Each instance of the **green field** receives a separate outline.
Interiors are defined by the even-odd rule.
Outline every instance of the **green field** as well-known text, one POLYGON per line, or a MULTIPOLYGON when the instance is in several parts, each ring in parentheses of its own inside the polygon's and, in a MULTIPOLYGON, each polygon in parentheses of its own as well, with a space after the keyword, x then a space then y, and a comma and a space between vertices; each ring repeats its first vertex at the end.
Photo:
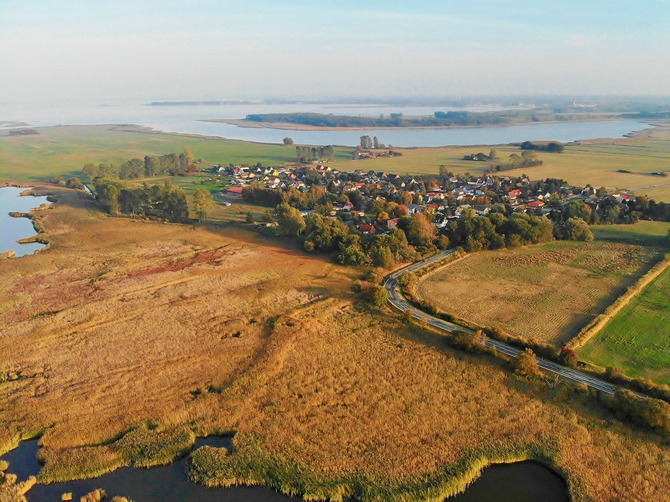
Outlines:
POLYGON ((596 337, 579 351, 580 357, 588 361, 604 367, 613 366, 620 368, 626 375, 633 377, 647 377, 660 383, 670 384, 670 268, 666 270, 650 284, 611 320, 596 337))
MULTIPOLYGON (((95 163, 108 162, 121 163, 134 157, 182 152, 184 148, 190 148, 197 157, 211 163, 218 163, 278 165, 296 161, 295 147, 289 146, 197 137, 181 135, 143 132, 116 126, 63 126, 59 127, 38 128, 39 135, 17 136, 0 136, 0 180, 29 181, 46 181, 54 175, 70 176, 81 175, 82 166, 89 162, 95 163)), ((335 148, 335 159, 351 158, 351 148, 335 148)))
POLYGON ((595 225, 590 227, 596 240, 616 242, 649 246, 665 247, 669 245, 668 236, 670 229, 670 223, 653 221, 642 220, 632 225, 595 225))
MULTIPOLYGON (((55 175, 71 176, 77 174, 85 163, 115 162, 120 163, 131 158, 180 152, 185 148, 191 148, 196 156, 212 163, 237 163, 275 165, 296 161, 295 149, 291 146, 268 144, 160 133, 140 132, 131 127, 107 126, 62 126, 37 129, 40 135, 28 136, 14 136, 0 135, 0 180, 44 181, 55 175)), ((538 152, 538 157, 545 163, 541 166, 505 171, 505 176, 519 176, 525 173, 534 180, 549 177, 562 178, 572 184, 602 186, 612 190, 631 189, 638 193, 648 195, 660 201, 670 201, 670 178, 651 176, 651 172, 670 171, 670 126, 664 125, 655 129, 638 133, 632 138, 586 141, 567 145, 563 153, 538 152), (620 173, 622 169, 631 172, 620 173)), ((465 147, 451 147, 394 149, 404 153, 399 157, 352 161, 351 148, 337 147, 330 166, 346 171, 358 169, 390 172, 398 174, 438 174, 441 164, 456 174, 482 174, 489 168, 489 162, 462 161, 463 155, 480 152, 489 153, 489 146, 469 146, 465 147)), ((518 146, 495 146, 501 161, 507 159, 511 153, 519 153, 518 146)))

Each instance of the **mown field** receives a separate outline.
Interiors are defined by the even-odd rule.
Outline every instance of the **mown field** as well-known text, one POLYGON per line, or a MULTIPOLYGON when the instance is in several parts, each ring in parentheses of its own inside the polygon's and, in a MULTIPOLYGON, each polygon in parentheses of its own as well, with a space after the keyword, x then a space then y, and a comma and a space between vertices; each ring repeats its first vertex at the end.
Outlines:
POLYGON ((592 340, 579 350, 580 357, 588 361, 603 367, 611 366, 620 368, 627 376, 649 378, 660 383, 670 384, 670 269, 666 269, 611 320, 592 340))
POLYGON ((38 217, 51 247, 33 256, 0 262, 0 368, 0 454, 14 446, 20 438, 42 431, 40 455, 44 462, 41 481, 88 476, 128 464, 149 465, 167 461, 192 444, 193 436, 235 431, 234 454, 215 457, 201 481, 216 485, 223 480, 270 484, 286 492, 301 492, 322 497, 354 496, 364 500, 432 500, 461 488, 486 462, 538 458, 566 476, 574 500, 663 500, 670 491, 670 449, 661 437, 626 426, 592 404, 596 401, 561 387, 540 387, 522 380, 497 363, 447 348, 440 336, 402 322, 389 311, 371 311, 350 292, 355 273, 245 232, 108 217, 96 211, 84 195, 52 187, 61 202, 38 217))
POLYGON ((574 335, 596 315, 603 311, 625 288, 633 283, 660 255, 659 248, 614 242, 598 241, 588 243, 557 241, 545 244, 472 254, 460 261, 424 277, 416 288, 417 294, 446 312, 452 313, 459 318, 488 327, 497 327, 513 335, 560 346, 574 335))

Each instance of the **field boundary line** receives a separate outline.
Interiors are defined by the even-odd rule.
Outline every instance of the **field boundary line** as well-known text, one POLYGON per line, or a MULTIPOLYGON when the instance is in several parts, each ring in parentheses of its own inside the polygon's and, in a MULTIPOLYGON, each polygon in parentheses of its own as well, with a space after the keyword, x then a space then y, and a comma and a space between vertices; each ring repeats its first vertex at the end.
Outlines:
POLYGON ((575 350, 580 348, 586 344, 602 330, 608 322, 612 319, 652 282, 670 266, 670 254, 667 254, 636 282, 630 286, 605 309, 605 311, 598 315, 565 344, 566 346, 575 350))

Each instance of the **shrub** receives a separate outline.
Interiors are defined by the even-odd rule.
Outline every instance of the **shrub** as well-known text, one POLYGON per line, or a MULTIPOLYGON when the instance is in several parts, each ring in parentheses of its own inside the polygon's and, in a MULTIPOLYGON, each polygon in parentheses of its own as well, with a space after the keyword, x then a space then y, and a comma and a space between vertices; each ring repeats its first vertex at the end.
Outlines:
POLYGON ((535 354, 532 350, 527 348, 522 352, 520 353, 515 362, 514 369, 515 373, 522 376, 530 377, 539 373, 539 368, 537 358, 535 354))
POLYGON ((367 293, 367 298, 369 302, 373 305, 377 307, 382 307, 387 303, 388 299, 388 295, 387 291, 384 287, 380 286, 373 286, 367 293))

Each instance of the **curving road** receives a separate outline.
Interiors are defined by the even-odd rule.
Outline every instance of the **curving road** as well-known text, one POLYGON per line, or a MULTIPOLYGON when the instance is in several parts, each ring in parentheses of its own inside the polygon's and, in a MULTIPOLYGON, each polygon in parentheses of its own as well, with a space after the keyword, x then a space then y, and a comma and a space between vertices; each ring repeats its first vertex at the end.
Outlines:
MULTIPOLYGON (((403 268, 389 275, 385 280, 383 285, 387 290, 390 304, 402 312, 409 311, 414 318, 423 321, 436 328, 450 333, 456 330, 472 333, 472 330, 463 327, 437 318, 410 305, 398 291, 398 280, 404 273, 414 271, 440 260, 453 253, 455 250, 447 250, 431 257, 403 268)), ((577 370, 572 369, 551 361, 538 357, 538 366, 544 370, 553 373, 577 383, 584 383, 589 387, 613 395, 617 386, 577 370)), ((502 342, 485 337, 486 347, 495 348, 497 351, 516 358, 522 350, 502 342)))

